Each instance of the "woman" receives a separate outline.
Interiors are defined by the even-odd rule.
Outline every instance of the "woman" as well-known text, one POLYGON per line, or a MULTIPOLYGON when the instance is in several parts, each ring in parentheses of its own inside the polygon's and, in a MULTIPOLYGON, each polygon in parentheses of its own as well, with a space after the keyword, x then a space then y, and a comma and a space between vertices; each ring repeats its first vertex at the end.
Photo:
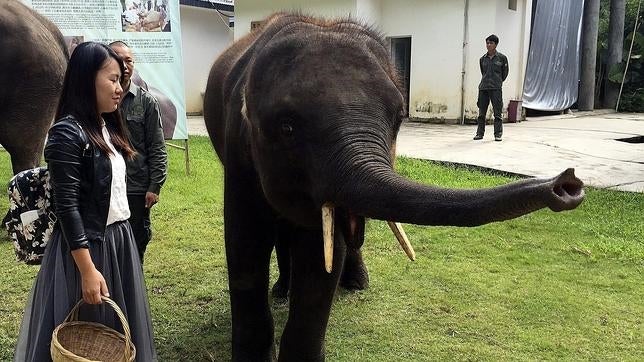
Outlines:
POLYGON ((136 349, 137 361, 153 361, 157 359, 153 339, 151 321, 141 265, 131 229, 127 220, 130 214, 128 207, 125 185, 125 163, 123 157, 133 157, 134 152, 127 139, 125 126, 117 109, 122 91, 120 80, 125 68, 116 53, 103 43, 88 42, 78 45, 71 57, 65 77, 55 123, 50 130, 45 152, 56 209, 57 223, 48 245, 26 308, 19 335, 14 361, 50 361, 50 343, 53 329, 62 322, 70 310, 81 297, 88 304, 80 308, 79 320, 97 321, 122 332, 119 320, 107 305, 101 305, 101 296, 108 296, 116 302, 127 317, 136 349))

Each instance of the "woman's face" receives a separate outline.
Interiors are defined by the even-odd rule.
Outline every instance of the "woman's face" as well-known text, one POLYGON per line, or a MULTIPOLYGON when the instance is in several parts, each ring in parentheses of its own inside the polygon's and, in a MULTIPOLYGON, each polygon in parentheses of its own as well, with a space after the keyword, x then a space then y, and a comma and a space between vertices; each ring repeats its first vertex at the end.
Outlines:
POLYGON ((110 57, 103 64, 96 76, 95 84, 96 88, 96 102, 99 114, 106 113, 111 113, 117 109, 120 99, 121 94, 123 90, 120 84, 121 73, 119 65, 116 60, 110 57))

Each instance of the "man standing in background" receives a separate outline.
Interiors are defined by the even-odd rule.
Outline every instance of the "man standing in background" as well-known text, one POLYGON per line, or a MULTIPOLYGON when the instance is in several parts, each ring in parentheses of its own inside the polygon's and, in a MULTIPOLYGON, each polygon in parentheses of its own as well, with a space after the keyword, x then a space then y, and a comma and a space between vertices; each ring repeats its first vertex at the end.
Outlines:
POLYGON ((123 61, 126 69, 121 81, 123 89, 120 106, 120 112, 127 126, 129 139, 136 152, 134 159, 126 160, 127 166, 127 195, 131 216, 129 220, 133 230, 141 260, 143 262, 145 250, 151 238, 150 208, 158 202, 161 188, 166 179, 167 173, 167 157, 158 102, 150 93, 130 81, 134 71, 134 59, 130 49, 124 42, 116 41, 109 45, 123 61))
POLYGON ((501 114, 503 105, 502 92, 502 83, 507 77, 509 69, 507 57, 496 50, 499 40, 497 36, 493 34, 486 38, 486 43, 487 53, 482 56, 479 60, 482 79, 479 85, 479 91, 477 104, 479 109, 479 115, 477 121, 477 131, 474 140, 480 140, 484 137, 487 110, 490 102, 492 103, 494 118, 494 135, 495 141, 501 141, 503 130, 501 114))

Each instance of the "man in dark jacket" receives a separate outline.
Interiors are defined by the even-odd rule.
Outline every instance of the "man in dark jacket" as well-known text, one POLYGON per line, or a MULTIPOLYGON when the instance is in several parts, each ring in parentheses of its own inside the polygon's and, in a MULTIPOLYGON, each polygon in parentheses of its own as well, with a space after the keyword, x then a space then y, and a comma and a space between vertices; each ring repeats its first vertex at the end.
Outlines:
POLYGON ((123 89, 120 107, 121 114, 128 128, 129 140, 137 153, 133 160, 127 160, 127 195, 131 216, 129 220, 133 230, 141 260, 143 262, 145 250, 151 238, 150 208, 159 201, 160 190, 167 176, 167 157, 158 102, 150 93, 130 81, 134 71, 134 59, 129 48, 125 43, 118 41, 109 45, 123 60, 126 69, 121 81, 123 89))
POLYGON ((496 35, 491 35, 485 39, 487 51, 479 60, 482 77, 479 87, 478 101, 479 115, 477 121, 478 125, 476 134, 473 140, 479 140, 483 138, 485 131, 486 113, 491 100, 494 114, 494 133, 495 141, 501 141, 503 131, 501 114, 503 105, 502 92, 502 83, 507 77, 509 69, 507 57, 496 50, 499 40, 496 35))

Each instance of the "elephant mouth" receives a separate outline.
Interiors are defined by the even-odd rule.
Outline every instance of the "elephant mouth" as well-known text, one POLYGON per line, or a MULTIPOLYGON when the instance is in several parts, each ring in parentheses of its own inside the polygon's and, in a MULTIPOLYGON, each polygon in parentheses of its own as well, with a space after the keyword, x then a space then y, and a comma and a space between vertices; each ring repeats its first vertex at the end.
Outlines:
MULTIPOLYGON (((322 229, 324 244, 324 249, 325 269, 328 273, 332 273, 333 257, 334 239, 336 231, 336 213, 340 211, 331 203, 326 203, 321 207, 322 221, 322 229)), ((415 261, 415 252, 406 234, 403 229, 401 224, 397 222, 387 221, 388 224, 403 250, 410 260, 415 261)), ((358 216, 348 213, 348 232, 344 232, 349 235, 348 239, 353 240, 357 237, 359 225, 358 216)))

